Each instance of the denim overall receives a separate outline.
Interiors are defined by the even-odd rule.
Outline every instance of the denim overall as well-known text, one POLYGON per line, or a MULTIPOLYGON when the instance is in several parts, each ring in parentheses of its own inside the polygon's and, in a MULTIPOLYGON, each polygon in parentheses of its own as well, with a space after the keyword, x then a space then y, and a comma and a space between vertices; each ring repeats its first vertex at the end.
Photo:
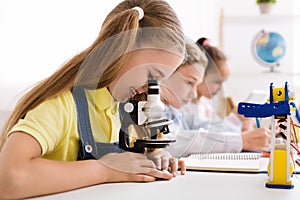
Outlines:
POLYGON ((111 143, 95 142, 90 124, 90 119, 89 115, 87 99, 85 94, 84 89, 78 86, 74 86, 71 91, 74 99, 77 111, 77 116, 78 130, 80 138, 78 153, 77 160, 96 159, 98 159, 103 156, 109 153, 114 153, 112 152, 119 153, 124 152, 124 150, 120 148, 119 149, 119 144, 117 142, 113 143, 111 143))

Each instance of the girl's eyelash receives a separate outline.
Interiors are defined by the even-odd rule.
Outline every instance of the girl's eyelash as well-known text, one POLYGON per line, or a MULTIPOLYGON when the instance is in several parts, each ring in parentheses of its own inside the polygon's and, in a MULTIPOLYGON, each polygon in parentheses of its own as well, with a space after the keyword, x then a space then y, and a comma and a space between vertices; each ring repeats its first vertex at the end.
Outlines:
POLYGON ((188 85, 192 86, 193 83, 187 80, 185 80, 185 83, 188 85))
POLYGON ((196 84, 195 83, 194 81, 186 80, 185 81, 187 84, 192 86, 196 84))

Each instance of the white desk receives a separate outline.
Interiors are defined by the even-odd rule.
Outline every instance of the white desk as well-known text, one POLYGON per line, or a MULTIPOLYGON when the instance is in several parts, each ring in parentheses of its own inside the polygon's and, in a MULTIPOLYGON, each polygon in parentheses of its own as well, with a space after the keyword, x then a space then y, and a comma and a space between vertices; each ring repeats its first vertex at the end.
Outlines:
POLYGON ((267 174, 249 174, 227 173, 192 172, 188 171, 186 175, 181 175, 169 181, 159 181, 148 183, 121 183, 105 184, 93 186, 68 192, 41 197, 33 199, 46 200, 52 199, 58 200, 62 199, 64 200, 68 199, 73 200, 80 199, 85 199, 122 200, 135 199, 148 200, 166 199, 175 200, 199 199, 208 200, 262 200, 295 200, 300 198, 300 175, 293 176, 294 188, 292 189, 274 189, 266 188, 265 184, 267 180, 267 174))

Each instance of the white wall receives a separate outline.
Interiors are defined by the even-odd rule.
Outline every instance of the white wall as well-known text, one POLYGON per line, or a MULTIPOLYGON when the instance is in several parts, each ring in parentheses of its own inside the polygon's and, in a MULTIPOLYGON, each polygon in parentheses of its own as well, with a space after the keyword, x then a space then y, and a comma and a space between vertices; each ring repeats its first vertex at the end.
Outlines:
POLYGON ((288 81, 291 88, 296 91, 297 99, 300 97, 300 86, 299 77, 300 64, 298 56, 300 52, 299 49, 300 43, 298 37, 300 33, 299 24, 299 17, 294 14, 299 14, 299 2, 291 0, 278 0, 274 6, 270 15, 263 16, 259 13, 259 9, 254 0, 244 0, 242 1, 228 0, 217 2, 218 6, 224 7, 224 25, 223 30, 224 51, 228 57, 231 65, 232 73, 225 85, 225 95, 233 97, 237 103, 246 99, 251 90, 258 89, 267 91, 271 82, 280 87, 284 85, 285 81, 288 81), (255 61, 251 51, 251 46, 255 35, 262 29, 269 31, 274 31, 279 33, 284 36, 287 47, 285 56, 280 62, 280 66, 275 73, 270 73, 268 69, 263 67, 255 61), (297 29, 297 33, 293 32, 297 29), (296 6, 298 9, 294 9, 296 6))
MULTIPOLYGON (((89 45, 95 38, 105 17, 108 13, 120 0, 101 1, 97 0, 42 0, 1 0, 0 5, 1 12, 0 25, 1 29, 0 34, 0 90, 1 94, 0 103, 0 110, 13 107, 14 103, 18 97, 18 93, 22 91, 38 81, 46 77, 53 72, 64 62, 69 58, 89 45)), ((208 10, 212 8, 214 1, 194 0, 188 0, 188 5, 185 1, 169 0, 168 1, 178 14, 182 22, 186 34, 191 38, 196 39, 203 35, 207 35, 211 37, 217 37, 216 32, 213 28, 209 28, 209 19, 215 17, 208 10)))
POLYGON ((0 3, 0 105, 0 127, 22 93, 28 88, 37 82, 51 74, 69 58, 78 52, 90 45, 96 37, 100 29, 103 20, 108 13, 120 0, 101 1, 97 0, 90 0, 86 1, 82 0, 25 0, 1 0, 0 3))
POLYGON ((167 0, 176 12, 181 21, 185 34, 195 40, 199 39, 201 37, 206 37, 210 38, 213 44, 218 45, 218 30, 219 26, 218 22, 219 18, 219 9, 221 8, 216 7, 216 0, 187 0, 183 1, 173 0, 167 0))
POLYGON ((1 41, 0 50, 0 92, 1 96, 0 101, 0 110, 7 109, 12 107, 19 93, 33 84, 49 75, 53 72, 64 62, 73 55, 89 45, 96 37, 105 16, 118 1, 114 0, 109 1, 88 0, 90 1, 62 0, 46 0, 42 1, 36 0, 1 0, 1 6, 0 37, 1 41))
MULTIPOLYGON (((107 1, 97 0, 15 0, 0 0, 0 108, 0 126, 23 92, 37 82, 51 74, 69 58, 91 44, 97 36, 103 21, 106 16, 121 0, 111 0, 107 1)), ((217 17, 214 13, 215 0, 188 0, 184 1, 172 0, 167 0, 177 13, 182 23, 185 33, 190 37, 195 40, 203 36, 211 37, 216 42, 218 37, 217 30, 218 24, 210 23, 217 17)))
MULTIPOLYGON (((51 0, 0 0, 0 122, 0 127, 5 116, 2 112, 12 109, 22 92, 38 81, 48 76, 69 58, 78 52, 90 45, 95 38, 105 17, 120 0, 51 0)), ((224 8, 225 23, 233 16, 259 16, 259 11, 254 0, 186 0, 182 1, 176 0, 167 0, 177 13, 182 23, 185 34, 195 40, 202 36, 210 38, 213 45, 220 46, 219 27, 220 10, 224 8)), ((248 47, 242 46, 233 46, 240 43, 243 39, 238 31, 234 31, 236 24, 230 27, 225 24, 224 30, 224 49, 228 55, 233 68, 233 73, 225 86, 225 95, 236 97, 236 99, 243 98, 249 93, 251 89, 266 88, 266 80, 285 80, 291 78, 298 88, 298 78, 288 76, 287 78, 278 74, 264 74, 262 68, 254 66, 255 72, 254 76, 248 76, 242 69, 251 69, 240 64, 243 60, 245 55, 249 54, 248 47), (244 51, 244 55, 236 55, 244 51), (229 38, 235 38, 234 43, 229 38), (234 71, 243 71, 236 74, 234 71), (262 83, 257 85, 258 81, 262 83)), ((292 11, 300 13, 300 4, 298 0, 279 0, 273 11, 273 15, 289 15, 292 11)), ((244 64, 255 64, 253 60, 244 64)), ((287 65, 287 68, 300 67, 287 65)))

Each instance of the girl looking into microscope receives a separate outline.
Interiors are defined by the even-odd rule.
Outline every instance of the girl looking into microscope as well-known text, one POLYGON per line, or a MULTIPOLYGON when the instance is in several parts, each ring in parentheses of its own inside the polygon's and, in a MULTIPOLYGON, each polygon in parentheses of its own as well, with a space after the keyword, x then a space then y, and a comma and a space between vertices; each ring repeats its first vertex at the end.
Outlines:
POLYGON ((133 181, 138 182, 149 182, 160 178, 169 180, 177 173, 178 163, 173 157, 166 153, 148 160, 147 155, 127 152, 121 153, 109 153, 99 158, 78 159, 78 155, 94 152, 92 147, 83 143, 78 131, 78 112, 83 107, 87 105, 93 134, 86 137, 94 137, 96 142, 111 143, 118 142, 120 123, 118 108, 118 102, 123 102, 133 94, 130 88, 134 88, 135 93, 145 92, 145 88, 149 74, 157 80, 162 80, 170 76, 183 60, 184 54, 184 38, 181 26, 176 14, 166 1, 158 0, 124 0, 109 13, 104 22, 98 36, 92 45, 76 55, 64 64, 50 76, 36 85, 20 99, 8 120, 2 132, 0 148, 0 199, 24 198, 66 191, 102 183, 123 182, 133 181), (75 103, 75 87, 87 100, 75 103), (154 163, 162 163, 159 170, 154 163), (170 172, 166 170, 169 166, 170 172))

